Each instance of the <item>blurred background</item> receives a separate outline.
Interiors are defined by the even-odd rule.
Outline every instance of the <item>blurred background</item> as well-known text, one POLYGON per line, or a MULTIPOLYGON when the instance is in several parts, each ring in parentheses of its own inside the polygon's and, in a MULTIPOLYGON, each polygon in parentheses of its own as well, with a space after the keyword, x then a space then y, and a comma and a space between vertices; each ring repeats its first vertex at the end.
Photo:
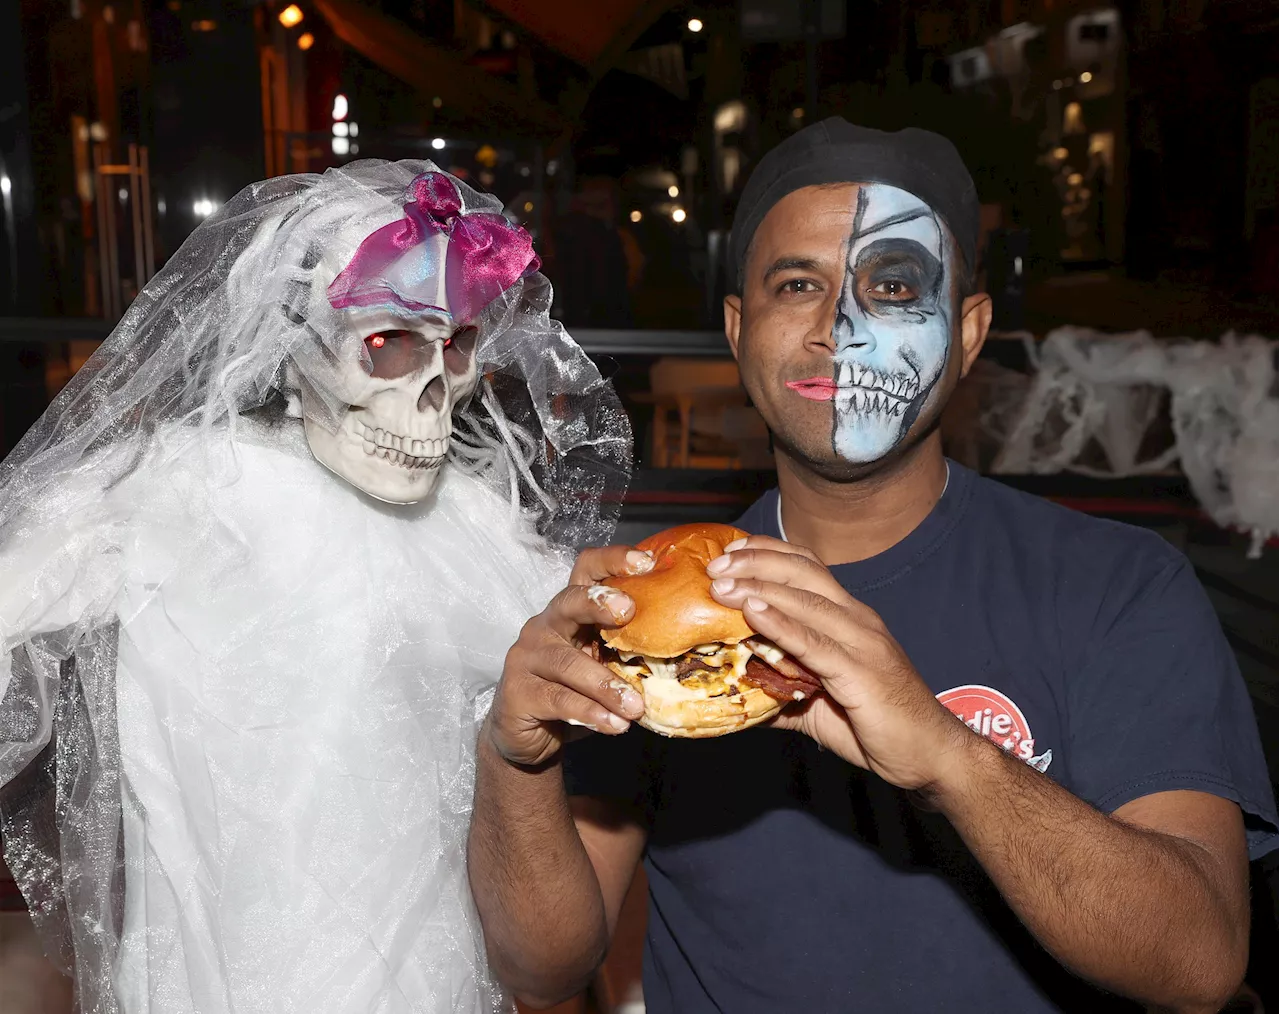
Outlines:
MULTIPOLYGON (((108 333, 139 290, 200 222, 247 183, 276 174, 315 172, 359 158, 426 158, 503 200, 508 216, 532 232, 556 291, 554 311, 618 387, 635 423, 638 472, 623 511, 622 540, 690 519, 731 520, 772 481, 768 433, 743 394, 720 332, 728 231, 743 184, 761 153, 803 126, 833 113, 876 128, 927 127, 951 138, 974 173, 982 206, 982 280, 995 301, 996 333, 943 420, 948 453, 970 466, 1076 508, 1156 528, 1191 556, 1222 619, 1253 696, 1273 773, 1276 754, 1276 568, 1273 441, 1225 478, 1183 468, 1189 399, 1186 375, 1159 382, 1082 374, 1064 351, 1097 338, 1111 348, 1179 349, 1187 338, 1210 350, 1196 392, 1235 371, 1215 402, 1232 441, 1251 429, 1259 406, 1274 405, 1277 319, 1277 8, 1270 0, 387 0, 10 0, 0 5, 0 454, 7 453, 108 333), (1206 489, 1270 484, 1261 512, 1223 511, 1206 489), (1249 359, 1227 333, 1265 338, 1249 359), (1238 395, 1241 374, 1256 380, 1253 400, 1238 395)), ((40 962, 19 897, 0 869, 0 1014, 67 1009, 57 975, 40 962)), ((634 979, 644 908, 638 894, 604 977, 572 1010, 642 1011, 634 979)), ((1275 866, 1256 874, 1255 951, 1271 964, 1255 982, 1270 1010, 1275 1003, 1275 866)))

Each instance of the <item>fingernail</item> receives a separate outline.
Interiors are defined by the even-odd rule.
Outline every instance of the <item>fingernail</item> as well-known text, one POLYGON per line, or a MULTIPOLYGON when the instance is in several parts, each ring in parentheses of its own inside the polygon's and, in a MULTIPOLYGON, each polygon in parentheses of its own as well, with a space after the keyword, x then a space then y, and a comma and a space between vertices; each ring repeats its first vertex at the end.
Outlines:
POLYGON ((723 551, 726 553, 730 553, 745 546, 747 541, 747 538, 740 538, 726 545, 723 551))
POLYGON ((567 725, 585 728, 593 732, 599 732, 599 730, 596 726, 570 718, 564 720, 567 725))
POLYGON ((754 611, 763 611, 767 609, 767 603, 760 599, 755 597, 749 597, 746 601, 746 606, 754 611))
POLYGON ((620 591, 609 586, 597 584, 588 588, 587 595, 590 601, 596 606, 606 608, 617 619, 622 619, 633 604, 629 597, 620 591))
POLYGON ((713 581, 711 586, 714 592, 722 595, 726 594, 732 590, 736 581, 732 578, 720 578, 713 581))
POLYGON ((619 679, 609 681, 609 686, 619 694, 620 706, 626 711, 638 715, 642 714, 644 710, 643 697, 627 683, 619 679))
POLYGON ((644 710, 644 705, 642 697, 632 689, 627 689, 620 694, 620 702, 624 711, 637 715, 642 714, 644 710))
POLYGON ((652 555, 645 551, 631 550, 626 553, 627 570, 631 574, 643 574, 652 570, 654 563, 652 555))
POLYGON ((732 562, 731 557, 726 554, 715 558, 710 561, 706 567, 706 571, 711 577, 721 573, 729 567, 732 562))
POLYGON ((625 731, 629 728, 630 723, 626 720, 614 714, 609 714, 607 720, 610 727, 620 732, 625 731))

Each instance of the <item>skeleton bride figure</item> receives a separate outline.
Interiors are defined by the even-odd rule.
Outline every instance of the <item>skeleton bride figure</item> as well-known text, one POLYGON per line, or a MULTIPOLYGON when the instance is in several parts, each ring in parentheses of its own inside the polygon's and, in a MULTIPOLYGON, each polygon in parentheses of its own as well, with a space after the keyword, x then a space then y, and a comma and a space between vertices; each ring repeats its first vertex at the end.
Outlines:
POLYGON ((569 547, 607 540, 628 469, 630 433, 617 399, 582 352, 547 315, 550 293, 526 234, 500 217, 500 206, 427 163, 361 161, 319 176, 280 177, 248 188, 199 228, 136 300, 117 329, 0 468, 0 798, 7 858, 52 956, 74 975, 82 1010, 110 1012, 468 1012, 506 1009, 490 979, 463 868, 478 724, 519 627, 565 582, 569 547))

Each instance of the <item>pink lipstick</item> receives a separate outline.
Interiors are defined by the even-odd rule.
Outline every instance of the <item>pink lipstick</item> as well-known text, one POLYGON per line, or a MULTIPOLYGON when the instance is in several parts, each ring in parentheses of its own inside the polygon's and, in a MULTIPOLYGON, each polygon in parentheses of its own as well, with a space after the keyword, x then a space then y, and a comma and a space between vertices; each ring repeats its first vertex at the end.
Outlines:
POLYGON ((837 384, 830 377, 814 377, 803 380, 786 382, 787 387, 807 399, 817 401, 829 401, 834 399, 837 389, 837 384))

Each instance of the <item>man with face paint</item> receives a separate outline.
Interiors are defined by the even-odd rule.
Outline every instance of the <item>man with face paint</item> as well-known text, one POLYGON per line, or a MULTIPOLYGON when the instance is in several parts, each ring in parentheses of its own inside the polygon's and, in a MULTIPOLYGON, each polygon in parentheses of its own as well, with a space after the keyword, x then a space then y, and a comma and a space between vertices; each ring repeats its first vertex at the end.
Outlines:
POLYGON ((1275 849, 1275 804, 1247 695, 1216 619, 1187 560, 1153 534, 1076 514, 985 479, 944 458, 937 423, 950 394, 977 357, 991 319, 989 298, 972 291, 979 209, 971 178, 949 142, 919 129, 887 134, 831 119, 802 130, 761 159, 743 193, 731 242, 741 291, 725 300, 726 333, 746 388, 773 433, 779 483, 736 523, 752 534, 708 566, 714 595, 819 677, 825 690, 762 727, 712 741, 665 740, 628 725, 643 708, 575 645, 580 625, 615 625, 631 617, 634 602, 586 586, 609 573, 641 572, 650 562, 621 546, 582 555, 572 584, 524 632, 510 654, 481 742, 469 868, 495 968, 527 1000, 553 1002, 585 983, 603 955, 637 862, 644 859, 651 896, 644 980, 646 1010, 654 1012, 1216 1010, 1236 991, 1248 957, 1248 860, 1275 849), (562 721, 600 731, 565 747, 562 721))

